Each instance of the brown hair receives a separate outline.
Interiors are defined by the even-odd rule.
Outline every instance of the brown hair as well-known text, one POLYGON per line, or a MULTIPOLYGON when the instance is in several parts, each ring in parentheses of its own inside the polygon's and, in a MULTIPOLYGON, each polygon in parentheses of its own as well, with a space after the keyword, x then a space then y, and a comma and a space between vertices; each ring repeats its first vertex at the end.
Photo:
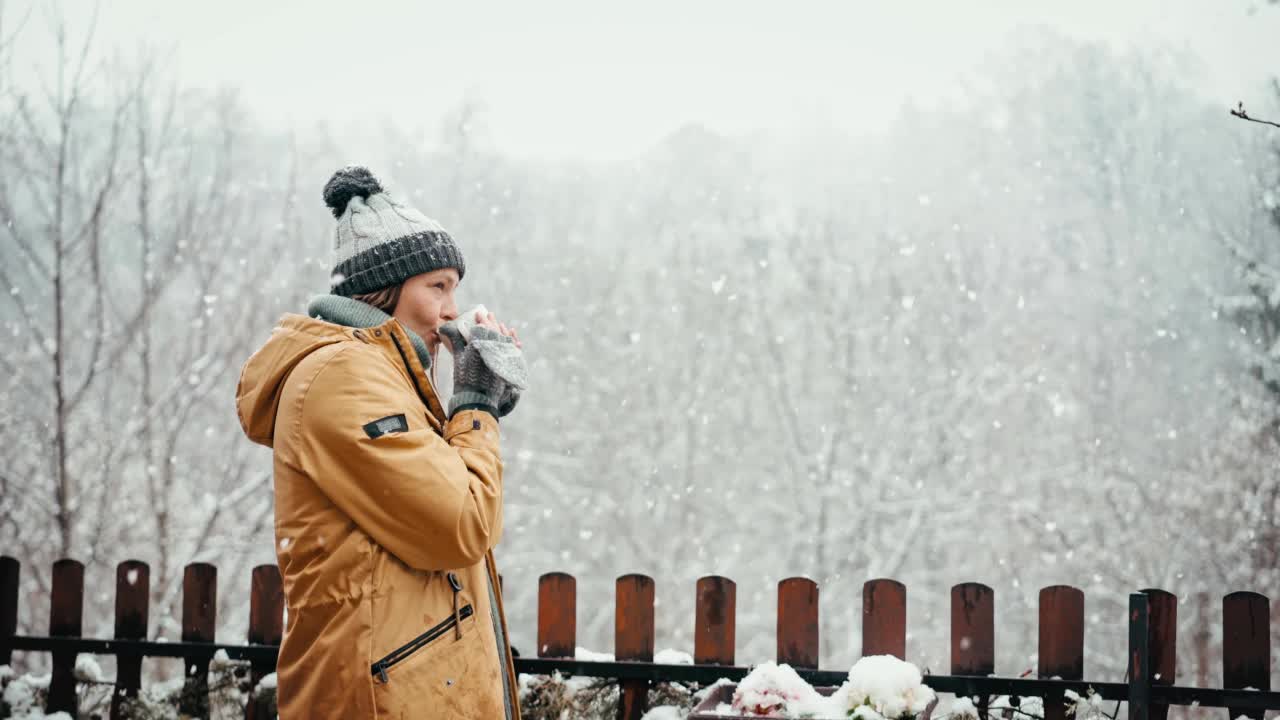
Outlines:
POLYGON ((402 284, 388 286, 372 292, 353 296, 355 300, 368 304, 390 315, 394 312, 401 295, 402 284))

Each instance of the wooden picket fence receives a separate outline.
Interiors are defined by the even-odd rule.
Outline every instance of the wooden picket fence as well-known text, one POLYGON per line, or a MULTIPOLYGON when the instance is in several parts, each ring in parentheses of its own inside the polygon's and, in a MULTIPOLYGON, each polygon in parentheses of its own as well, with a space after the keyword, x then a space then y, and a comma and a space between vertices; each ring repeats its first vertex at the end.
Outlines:
MULTIPOLYGON (((1039 594, 1038 678, 994 678, 994 591, 985 585, 967 582, 951 589, 950 675, 928 674, 924 681, 936 691, 974 698, 983 714, 993 696, 1043 697, 1045 720, 1065 720, 1064 694, 1067 690, 1127 702, 1130 719, 1166 720, 1170 705, 1228 708, 1228 720, 1244 715, 1261 720, 1266 709, 1280 709, 1280 693, 1270 692, 1270 604, 1267 597, 1253 592, 1233 592, 1223 597, 1223 689, 1175 686, 1177 597, 1162 590, 1145 590, 1129 596, 1129 671, 1125 682, 1086 681, 1083 676, 1084 634, 1084 593, 1070 586, 1045 587, 1039 594)), ((207 678, 210 661, 220 649, 232 660, 249 661, 252 686, 274 669, 283 629, 284 600, 278 567, 266 564, 252 569, 248 644, 222 644, 215 640, 217 568, 205 563, 191 563, 184 570, 181 642, 147 642, 150 587, 148 565, 138 561, 121 562, 116 573, 115 635, 110 639, 82 638, 84 566, 68 558, 53 564, 49 635, 17 635, 20 562, 0 556, 0 663, 9 664, 14 650, 49 652, 54 660, 47 709, 77 715, 76 658, 81 653, 115 656, 117 668, 110 718, 124 718, 122 701, 140 693, 143 657, 183 657, 187 669, 181 711, 198 716, 207 708, 207 678)), ((517 672, 538 675, 561 674, 614 679, 620 684, 618 719, 637 720, 646 711, 648 691, 657 681, 708 685, 720 678, 741 679, 750 669, 735 664, 736 583, 715 575, 696 581, 693 665, 655 664, 655 582, 645 575, 625 575, 616 580, 615 662, 575 660, 577 601, 575 577, 550 572, 539 579, 536 657, 517 657, 517 672)), ((819 588, 812 580, 796 577, 778 582, 776 661, 788 663, 814 685, 839 685, 846 672, 819 670, 819 588)), ((889 578, 865 582, 862 609, 862 655, 890 654, 906 659, 906 586, 889 578)), ((267 708, 250 698, 244 717, 264 720, 267 708)))

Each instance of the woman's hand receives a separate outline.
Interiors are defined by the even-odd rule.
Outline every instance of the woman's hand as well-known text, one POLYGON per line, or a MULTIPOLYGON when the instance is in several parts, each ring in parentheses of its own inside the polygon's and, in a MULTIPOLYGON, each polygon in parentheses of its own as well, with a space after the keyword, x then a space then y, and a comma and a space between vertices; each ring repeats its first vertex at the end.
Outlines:
POLYGON ((503 417, 514 408, 528 382, 528 372, 516 330, 497 321, 496 317, 482 306, 466 312, 474 317, 463 316, 440 326, 439 334, 448 340, 454 360, 454 394, 450 401, 449 414, 451 418, 461 407, 479 406, 493 413, 495 417, 503 417))
POLYGON ((514 327, 506 325, 497 321, 493 312, 476 311, 475 316, 475 321, 478 325, 486 327, 512 338, 517 348, 522 348, 523 346, 514 327))

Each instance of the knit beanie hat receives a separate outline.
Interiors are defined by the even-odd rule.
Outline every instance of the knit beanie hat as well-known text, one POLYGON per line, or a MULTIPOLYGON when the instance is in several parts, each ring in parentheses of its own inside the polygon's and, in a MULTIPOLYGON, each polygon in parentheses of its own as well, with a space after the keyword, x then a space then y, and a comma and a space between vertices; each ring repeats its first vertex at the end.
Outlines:
POLYGON ((397 285, 412 276, 445 268, 457 269, 460 279, 465 273, 464 258, 448 232, 435 221, 390 196, 366 167, 348 166, 336 172, 324 187, 323 198, 338 220, 334 238, 334 256, 331 294, 350 297, 397 285))

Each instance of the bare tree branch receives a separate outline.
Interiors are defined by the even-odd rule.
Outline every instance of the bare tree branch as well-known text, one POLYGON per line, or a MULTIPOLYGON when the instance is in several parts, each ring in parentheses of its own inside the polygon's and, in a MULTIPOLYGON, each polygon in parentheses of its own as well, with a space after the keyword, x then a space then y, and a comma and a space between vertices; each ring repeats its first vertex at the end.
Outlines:
POLYGON ((1270 121, 1256 118, 1249 116, 1241 101, 1237 107, 1229 110, 1230 114, 1240 119, 1257 123, 1269 125, 1280 128, 1280 123, 1270 121))
POLYGON ((88 254, 91 265, 92 284, 95 294, 93 340, 88 357, 86 373, 78 387, 70 393, 74 404, 85 393, 93 381, 100 366, 99 361, 106 329, 104 319, 104 280, 101 269, 101 241, 105 210, 108 198, 114 189, 116 180, 116 155, 119 147, 123 102, 113 118, 110 148, 108 155, 106 176, 97 194, 92 211, 83 231, 89 236, 91 248, 88 254))
MULTIPOLYGON (((28 22, 36 6, 34 3, 28 7, 25 15, 18 21, 16 29, 5 37, 0 31, 0 54, 12 48, 16 39, 28 22)), ((5 3, 0 2, 0 20, 3 19, 5 3)))
MULTIPOLYGON (((55 160, 55 153, 44 136, 38 120, 33 116, 29 101, 23 96, 16 103, 17 114, 24 124, 27 134, 23 139, 25 143, 29 143, 39 156, 38 167, 47 167, 53 164, 55 160)), ((25 165, 23 175, 29 177, 42 177, 47 180, 50 176, 47 174, 41 175, 39 171, 30 165, 25 165)))

